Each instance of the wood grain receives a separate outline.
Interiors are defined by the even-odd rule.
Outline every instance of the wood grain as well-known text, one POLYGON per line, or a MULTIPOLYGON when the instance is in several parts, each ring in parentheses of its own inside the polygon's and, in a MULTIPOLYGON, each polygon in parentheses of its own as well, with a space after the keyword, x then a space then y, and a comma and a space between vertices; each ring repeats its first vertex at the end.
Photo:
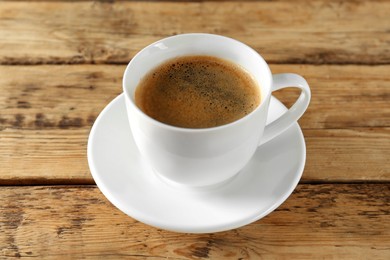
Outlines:
MULTIPOLYGON (((87 164, 87 142, 89 131, 89 126, 78 129, 51 129, 33 130, 7 129, 0 132, 0 185, 57 184, 90 184, 94 183, 87 164)), ((351 182, 374 181, 390 181, 390 153, 389 155, 390 145, 389 139, 390 128, 372 129, 359 128, 346 130, 335 129, 331 130, 304 130, 307 148, 307 159, 302 182, 351 182)))
POLYGON ((0 132, 0 185, 25 185, 68 184, 94 184, 93 180, 88 167, 87 158, 87 140, 89 132, 88 128, 80 129, 58 130, 26 130, 24 131, 9 129, 0 132))
POLYGON ((303 130, 306 142, 307 152, 306 164, 302 181, 305 182, 343 182, 366 181, 390 181, 390 152, 390 128, 370 128, 366 129, 358 128, 356 129, 308 130, 303 130))
MULTIPOLYGON (((8 128, 29 129, 58 128, 72 128, 89 127, 100 112, 112 99, 122 92, 122 76, 125 69, 125 65, 65 65, 59 66, 43 65, 41 66, 0 66, 0 92, 0 129, 8 128)), ((374 66, 300 65, 271 65, 272 73, 293 72, 303 75, 310 84, 312 92, 312 98, 310 106, 300 122, 302 128, 307 129, 373 127, 390 127, 390 83, 388 77, 389 65, 374 66)), ((274 94, 289 106, 293 103, 297 96, 296 92, 288 90, 274 94)))
POLYGON ((29 129, 62 129, 90 127, 99 113, 111 100, 122 92, 122 76, 125 66, 101 66, 90 65, 86 66, 0 66, 0 87, 2 95, 0 97, 0 129, 8 128, 29 129))
MULTIPOLYGON (((86 160, 86 147, 88 135, 93 122, 104 106, 121 92, 121 79, 125 66, 121 65, 73 65, 51 66, 0 66, 0 91, 0 162, 0 184, 62 184, 93 183, 86 160)), ((386 74, 390 66, 354 66, 272 65, 273 72, 295 72, 304 75, 311 85, 313 96, 309 109, 300 121, 307 142, 307 162, 303 178, 303 182, 356 181, 383 181, 390 180, 389 154, 390 146, 390 106, 388 100, 390 93, 389 83, 386 74)), ((290 106, 298 94, 289 90, 277 93, 278 97, 290 106)))
POLYGON ((331 185, 299 185, 291 197, 274 212, 260 221, 235 230, 220 233, 196 235, 192 234, 178 234, 149 227, 125 215, 109 203, 96 187, 1 187, 0 192, 0 248, 0 257, 79 258, 116 259, 120 258, 141 259, 159 258, 180 259, 312 259, 334 258, 336 256, 346 259, 388 259, 390 255, 390 224, 388 220, 390 212, 390 184, 331 185))
MULTIPOLYGON (((358 127, 390 127, 390 83, 387 71, 389 71, 390 67, 386 66, 356 66, 352 65, 338 66, 283 65, 271 65, 272 73, 295 72, 305 77, 309 84, 312 92, 312 98, 308 109, 300 121, 300 125, 304 128, 317 128, 321 129, 325 128, 334 129, 358 127)), ((294 95, 294 91, 284 90, 284 93, 275 93, 275 96, 284 102, 288 107, 296 100, 297 94, 294 95)))
POLYGON ((0 6, 0 64, 51 64, 74 63, 127 63, 135 53, 150 43, 167 36, 190 32, 203 32, 220 34, 232 37, 247 43, 261 53, 270 63, 351 64, 388 64, 390 60, 389 46, 390 42, 390 25, 387 20, 390 9, 390 1, 332 1, 322 0, 320 1, 295 1, 223 2, 156 2, 118 2, 114 1, 62 2, 3 2, 0 6))

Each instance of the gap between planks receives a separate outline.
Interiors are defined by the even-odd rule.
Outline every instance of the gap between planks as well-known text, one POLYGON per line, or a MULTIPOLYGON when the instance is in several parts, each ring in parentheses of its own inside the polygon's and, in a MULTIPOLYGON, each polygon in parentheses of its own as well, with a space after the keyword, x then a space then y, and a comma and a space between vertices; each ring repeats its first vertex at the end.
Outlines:
MULTIPOLYGON (((93 179, 77 180, 63 180, 53 179, 49 180, 31 179, 26 179, 22 180, 0 180, 0 187, 40 187, 62 187, 66 188, 70 187, 87 188, 96 188, 97 186, 93 179)), ((306 180, 300 180, 299 185, 344 185, 348 184, 355 185, 371 185, 390 184, 390 180, 306 180)))

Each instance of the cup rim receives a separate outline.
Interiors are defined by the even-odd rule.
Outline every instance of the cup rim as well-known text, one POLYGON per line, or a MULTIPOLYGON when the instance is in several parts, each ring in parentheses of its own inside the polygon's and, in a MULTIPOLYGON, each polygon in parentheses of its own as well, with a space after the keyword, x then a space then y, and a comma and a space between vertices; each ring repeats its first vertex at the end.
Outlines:
MULTIPOLYGON (((181 132, 194 132, 201 133, 217 131, 229 128, 242 123, 248 120, 266 105, 265 102, 271 94, 271 88, 273 81, 272 74, 268 64, 260 54, 252 48, 244 43, 232 38, 225 36, 215 34, 203 33, 185 33, 166 37, 150 44, 140 50, 130 61, 126 67, 125 71, 124 71, 122 83, 123 91, 125 95, 125 99, 129 101, 128 103, 133 107, 137 114, 153 123, 155 125, 167 129, 174 131, 181 132), (261 93, 261 103, 253 111, 241 118, 229 123, 213 127, 203 128, 188 128, 171 125, 161 122, 151 117, 142 111, 133 101, 127 88, 125 84, 127 80, 126 79, 130 72, 129 72, 135 61, 141 54, 149 49, 149 48, 167 40, 170 40, 174 38, 188 37, 192 37, 194 36, 213 37, 217 38, 221 38, 230 41, 234 42, 239 45, 247 49, 255 55, 261 62, 265 64, 266 72, 270 79, 270 87, 268 92, 263 97, 263 90, 261 93)), ((263 89, 260 87, 261 91, 263 89)))

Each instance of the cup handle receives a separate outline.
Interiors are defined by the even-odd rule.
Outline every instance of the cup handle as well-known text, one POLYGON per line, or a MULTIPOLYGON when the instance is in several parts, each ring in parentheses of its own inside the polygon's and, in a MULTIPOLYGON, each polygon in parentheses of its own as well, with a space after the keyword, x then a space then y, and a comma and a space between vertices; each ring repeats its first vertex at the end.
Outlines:
POLYGON ((271 91, 275 91, 283 88, 290 87, 296 87, 301 89, 301 93, 299 97, 292 107, 276 120, 266 126, 262 137, 260 141, 259 146, 269 141, 283 132, 291 126, 295 122, 301 117, 306 110, 309 104, 311 96, 311 92, 308 84, 305 79, 301 76, 296 74, 290 73, 284 73, 282 74, 273 74, 273 83, 271 91))

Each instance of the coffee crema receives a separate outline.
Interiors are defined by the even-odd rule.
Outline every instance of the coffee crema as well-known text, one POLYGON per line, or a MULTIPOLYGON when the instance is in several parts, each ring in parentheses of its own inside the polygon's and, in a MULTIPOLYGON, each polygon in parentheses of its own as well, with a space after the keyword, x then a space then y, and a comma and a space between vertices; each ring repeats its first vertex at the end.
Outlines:
POLYGON ((184 128, 206 128, 219 126, 233 122, 252 112, 260 103, 261 99, 259 87, 256 82, 249 73, 238 65, 220 58, 209 56, 182 56, 167 61, 156 67, 142 78, 135 91, 135 104, 147 115, 163 123, 184 128))

